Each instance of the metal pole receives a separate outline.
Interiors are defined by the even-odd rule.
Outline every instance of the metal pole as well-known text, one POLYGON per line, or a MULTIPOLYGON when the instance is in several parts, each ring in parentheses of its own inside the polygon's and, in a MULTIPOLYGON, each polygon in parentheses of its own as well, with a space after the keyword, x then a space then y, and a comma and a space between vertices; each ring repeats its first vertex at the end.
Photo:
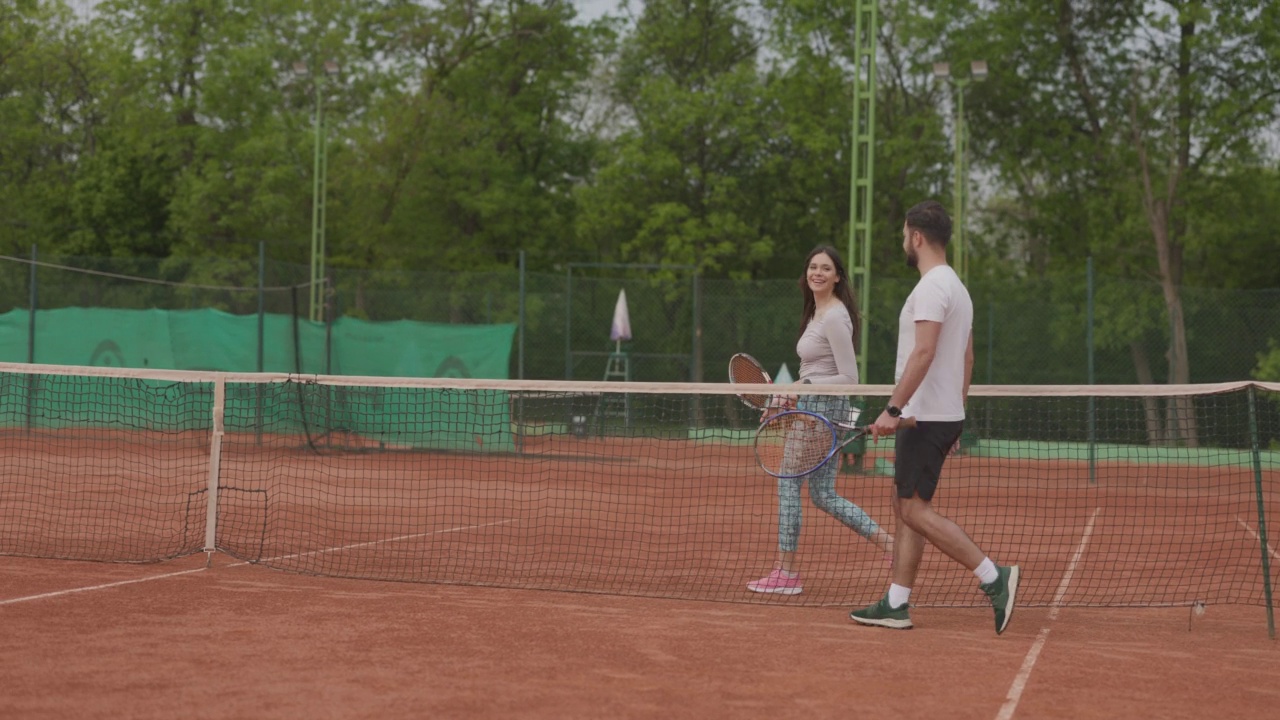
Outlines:
POLYGON ((1258 517, 1258 532, 1263 572, 1264 594, 1266 603, 1269 635, 1274 640, 1276 635, 1270 566, 1270 548, 1267 535, 1264 496, 1256 404, 1256 386, 1250 384, 1248 392, 1249 425, 1258 517))
POLYGON ((970 255, 967 243, 967 221, 970 190, 969 181, 969 159, 968 155, 969 135, 967 120, 967 116, 962 116, 961 139, 961 204, 963 209, 965 225, 961 226, 961 255, 962 259, 961 276, 963 282, 967 283, 970 255))
POLYGON ((701 338, 702 330, 700 322, 701 309, 700 304, 700 277, 696 269, 691 277, 692 332, 691 337, 690 382, 702 382, 702 355, 701 338))
MULTIPOLYGON (((35 360, 36 326, 36 318, 38 307, 37 262, 37 248, 34 243, 31 247, 31 256, 29 290, 28 352, 27 356, 29 364, 34 364, 35 360)), ((27 376, 26 415, 26 428, 29 433, 32 429, 34 422, 34 405, 38 384, 38 376, 32 374, 27 376)))
MULTIPOLYGON (((325 324, 326 331, 325 342, 325 375, 333 375, 332 364, 333 326, 336 313, 328 311, 327 306, 325 310, 322 314, 322 319, 325 324)), ((330 278, 324 278, 324 286, 327 287, 330 281, 330 278)))
POLYGON ((993 377, 994 335, 994 325, 995 305, 993 301, 989 299, 988 304, 987 342, 986 363, 986 380, 987 384, 994 384, 993 377))
POLYGON ((36 315, 38 306, 37 275, 37 247, 34 243, 31 247, 31 260, 29 278, 29 308, 28 347, 27 362, 33 365, 35 361, 36 315))
POLYGON ((265 299, 265 242, 260 240, 259 247, 258 292, 258 304, 257 313, 258 317, 257 330, 257 356, 256 371, 260 373, 264 372, 264 351, 265 299))
POLYGON ((312 319, 316 321, 325 321, 327 314, 327 300, 329 279, 326 272, 327 242, 327 225, 326 221, 327 201, 327 127, 322 109, 320 115, 320 176, 318 244, 316 298, 317 317, 312 319))
MULTIPOLYGON (((994 338, 994 325, 995 305, 993 300, 989 299, 988 304, 987 331, 986 370, 986 381, 988 385, 994 384, 993 376, 994 338)), ((991 438, 992 416, 992 406, 989 401, 986 405, 986 437, 991 438)))
POLYGON ((869 331, 873 181, 876 95, 876 44, 878 36, 877 0, 858 0, 855 4, 855 53, 850 157, 851 173, 848 252, 845 259, 851 275, 858 277, 860 314, 859 343, 857 354, 860 380, 865 383, 869 382, 869 331))
POLYGON ((966 281, 964 239, 965 213, 963 193, 963 176, 965 171, 963 166, 964 102, 964 90, 968 80, 956 79, 952 81, 956 92, 956 111, 954 149, 953 205, 956 218, 953 229, 953 259, 956 271, 960 276, 962 281, 966 281))
POLYGON ((572 319, 572 267, 568 267, 566 271, 565 298, 565 358, 566 362, 565 371, 565 377, 567 380, 572 379, 573 372, 572 351, 572 319))
MULTIPOLYGON (((1092 256, 1088 256, 1087 263, 1086 333, 1087 357, 1087 381, 1090 386, 1095 384, 1094 348, 1094 269, 1092 256)), ((1096 458, 1097 448, 1096 397, 1091 395, 1088 400, 1088 442, 1090 483, 1096 483, 1096 458)))
MULTIPOLYGON (((256 370, 260 373, 264 372, 265 362, 265 241, 259 242, 258 295, 257 350, 257 357, 256 370)), ((256 444, 260 445, 262 441, 263 430, 264 398, 264 388, 262 383, 255 383, 255 436, 256 444)))
MULTIPOLYGON (((695 270, 692 275, 691 281, 692 319, 692 341, 690 371, 690 381, 696 383, 703 381, 703 358, 701 312, 701 281, 699 271, 695 270)), ((690 409, 690 419, 693 427, 703 427, 703 413, 700 395, 693 395, 692 400, 692 405, 690 409)))
MULTIPOLYGON (((518 334, 517 359, 517 379, 524 379, 526 306, 526 254, 523 249, 518 252, 519 287, 517 336, 518 334)), ((523 454, 524 437, 523 408, 524 393, 517 393, 515 446, 517 453, 523 454)))
POLYGON ((517 379, 524 379, 525 343, 526 301, 526 256, 524 250, 520 250, 518 254, 519 280, 518 316, 517 379))
POLYGON ((309 316, 312 321, 316 320, 318 310, 316 297, 319 272, 318 262, 321 190, 321 138, 322 130, 320 77, 318 73, 315 82, 315 94, 316 112, 314 120, 313 199, 312 237, 310 263, 309 296, 309 316))

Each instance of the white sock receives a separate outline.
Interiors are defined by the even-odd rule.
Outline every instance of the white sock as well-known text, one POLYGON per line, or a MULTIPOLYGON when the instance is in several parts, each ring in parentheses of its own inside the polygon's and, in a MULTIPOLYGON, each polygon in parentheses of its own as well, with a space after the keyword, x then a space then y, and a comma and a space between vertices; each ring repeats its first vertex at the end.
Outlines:
POLYGON ((888 593, 888 601, 890 607, 896 609, 901 607, 907 603, 912 589, 896 584, 891 584, 888 593))
POLYGON ((989 557, 985 557, 979 565, 973 572, 978 578, 982 584, 989 584, 996 581, 999 576, 997 567, 989 557))

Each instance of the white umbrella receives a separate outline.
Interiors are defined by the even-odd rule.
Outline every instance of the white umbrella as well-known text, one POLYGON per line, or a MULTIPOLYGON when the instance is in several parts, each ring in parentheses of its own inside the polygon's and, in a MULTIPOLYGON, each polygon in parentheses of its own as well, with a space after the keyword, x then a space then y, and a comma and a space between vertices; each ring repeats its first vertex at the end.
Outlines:
POLYGON ((620 341, 632 339, 632 333, 624 288, 619 294, 612 322, 610 336, 615 342, 615 351, 620 352, 620 341))

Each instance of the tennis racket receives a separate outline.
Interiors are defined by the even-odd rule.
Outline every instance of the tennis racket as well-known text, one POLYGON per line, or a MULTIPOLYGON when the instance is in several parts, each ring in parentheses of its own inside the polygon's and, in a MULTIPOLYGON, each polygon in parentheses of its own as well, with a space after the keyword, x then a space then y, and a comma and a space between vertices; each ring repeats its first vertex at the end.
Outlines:
MULTIPOLYGON (((755 358, 745 353, 739 353, 732 356, 729 362, 729 378, 731 383, 738 384, 772 384, 772 380, 769 374, 755 358)), ((760 394, 737 394, 742 402, 749 407, 762 411, 770 407, 772 396, 760 394)))
MULTIPOLYGON (((849 445, 868 434, 871 426, 858 427, 850 423, 835 423, 820 414, 803 410, 787 410, 772 416, 761 425, 755 434, 754 449, 758 465, 772 476, 782 478, 800 478, 818 470, 849 445)), ((914 419, 902 418, 901 427, 914 426, 914 419)))

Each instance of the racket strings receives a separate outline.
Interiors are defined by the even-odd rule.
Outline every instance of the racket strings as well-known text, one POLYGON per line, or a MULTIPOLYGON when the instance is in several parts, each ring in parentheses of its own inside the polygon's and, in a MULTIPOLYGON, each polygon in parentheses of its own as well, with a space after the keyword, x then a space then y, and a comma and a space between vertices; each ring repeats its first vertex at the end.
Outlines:
POLYGON ((807 474, 823 464, 828 458, 836 443, 836 434, 829 425, 816 416, 803 412, 787 412, 769 419, 759 430, 756 437, 756 455, 761 467, 771 474, 782 477, 795 477, 807 474))
MULTIPOLYGON (((740 354, 731 358, 729 369, 730 381, 736 384, 771 384, 771 377, 753 358, 740 354)), ((740 394, 741 399, 749 405, 758 409, 764 409, 770 405, 770 396, 762 394, 740 394)))

